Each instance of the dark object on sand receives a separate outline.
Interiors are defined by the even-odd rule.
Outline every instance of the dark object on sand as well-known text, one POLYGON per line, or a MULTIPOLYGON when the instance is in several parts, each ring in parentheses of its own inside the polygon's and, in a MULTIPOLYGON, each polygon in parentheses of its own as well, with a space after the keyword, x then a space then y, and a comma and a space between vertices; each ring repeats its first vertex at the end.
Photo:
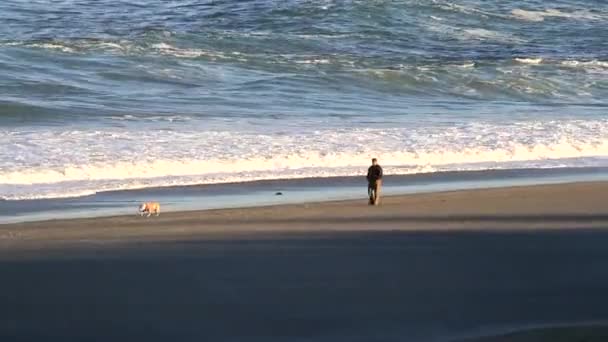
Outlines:
POLYGON ((281 192, 276 192, 275 195, 278 196, 283 195, 283 193, 281 192))

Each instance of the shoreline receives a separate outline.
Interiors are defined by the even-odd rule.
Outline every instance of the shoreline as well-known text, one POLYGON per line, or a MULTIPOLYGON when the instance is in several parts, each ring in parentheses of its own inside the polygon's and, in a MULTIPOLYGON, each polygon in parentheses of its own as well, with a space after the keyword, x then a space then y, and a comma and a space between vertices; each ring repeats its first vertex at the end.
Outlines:
MULTIPOLYGON (((182 186, 101 192, 93 195, 83 197, 23 200, 0 200, 0 224, 45 221, 51 219, 102 217, 131 214, 140 203, 146 201, 159 201, 164 212, 242 208, 250 208, 260 206, 309 203, 361 199, 366 198, 363 177, 353 176, 349 177, 314 178, 258 181, 254 182, 182 186), (283 195, 276 196, 277 191, 283 195)), ((518 186, 598 181, 608 181, 608 168, 558 168, 556 169, 525 169, 449 172, 407 175, 389 175, 383 190, 385 196, 396 196, 423 193, 518 186)))
POLYGON ((361 199, 257 206, 251 207, 162 212, 159 217, 141 217, 135 214, 98 217, 74 218, 0 224, 0 245, 8 249, 14 242, 17 247, 22 243, 36 245, 43 241, 50 246, 57 242, 59 247, 65 243, 78 245, 81 241, 94 243, 101 241, 120 244, 141 241, 155 241, 189 239, 194 237, 217 238, 290 234, 314 237, 326 233, 380 231, 478 231, 588 229, 604 228, 608 223, 608 212, 604 204, 608 199, 608 182, 576 182, 574 183, 546 184, 419 193, 383 197, 382 206, 376 207, 367 205, 367 200, 361 199))

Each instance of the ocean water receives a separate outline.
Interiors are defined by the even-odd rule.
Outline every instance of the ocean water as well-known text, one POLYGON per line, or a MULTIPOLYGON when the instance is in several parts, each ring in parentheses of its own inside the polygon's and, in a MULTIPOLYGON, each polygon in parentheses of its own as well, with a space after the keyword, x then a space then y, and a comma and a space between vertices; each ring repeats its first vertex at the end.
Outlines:
POLYGON ((0 199, 11 201, 85 196, 104 191, 170 186, 316 177, 363 175, 371 157, 378 157, 388 174, 404 174, 503 169, 592 168, 608 166, 608 4, 604 1, 571 0, 547 1, 350 0, 282 1, 260 0, 240 1, 4 0, 0 2, 0 199))

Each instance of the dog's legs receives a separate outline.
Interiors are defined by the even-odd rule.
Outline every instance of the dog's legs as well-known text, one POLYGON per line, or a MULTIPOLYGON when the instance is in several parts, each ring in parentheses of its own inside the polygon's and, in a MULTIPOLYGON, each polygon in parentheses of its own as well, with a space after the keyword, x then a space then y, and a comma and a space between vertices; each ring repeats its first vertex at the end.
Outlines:
POLYGON ((147 217, 150 217, 151 216, 151 212, 149 211, 148 210, 147 217))

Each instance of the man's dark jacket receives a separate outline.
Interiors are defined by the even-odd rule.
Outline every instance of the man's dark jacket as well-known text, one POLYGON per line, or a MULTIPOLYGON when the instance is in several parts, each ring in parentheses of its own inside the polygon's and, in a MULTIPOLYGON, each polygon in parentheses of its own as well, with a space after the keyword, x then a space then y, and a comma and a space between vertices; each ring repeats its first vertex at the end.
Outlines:
POLYGON ((383 173, 383 171, 380 165, 373 165, 369 167, 367 175, 368 184, 371 186, 375 186, 377 181, 377 180, 382 179, 383 173))

